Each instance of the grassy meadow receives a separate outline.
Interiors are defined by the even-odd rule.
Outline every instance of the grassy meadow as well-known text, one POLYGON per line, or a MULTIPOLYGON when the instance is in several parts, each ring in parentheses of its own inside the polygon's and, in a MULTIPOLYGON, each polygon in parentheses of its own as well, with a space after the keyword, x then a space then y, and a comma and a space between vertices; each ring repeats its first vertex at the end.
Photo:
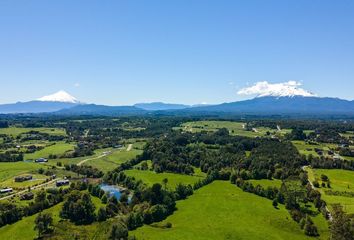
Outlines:
MULTIPOLYGON (((80 235, 81 239, 106 239, 106 235, 97 235, 98 231, 99 233, 104 224, 101 224, 96 222, 90 225, 77 226, 73 224, 66 220, 61 220, 59 216, 62 207, 62 203, 61 203, 43 211, 45 213, 51 213, 54 221, 55 231, 59 233, 57 235, 56 233, 52 239, 75 239, 75 235, 76 236, 80 235), (94 237, 96 235, 99 237, 94 237)), ((25 240, 34 239, 37 237, 37 233, 34 229, 34 220, 38 214, 24 218, 23 219, 13 224, 4 226, 0 228, 0 235, 2 239, 15 240, 25 240)), ((96 207, 96 214, 100 206, 104 206, 101 202, 101 200, 95 197, 92 197, 92 200, 96 207)))
POLYGON ((35 163, 31 162, 1 162, 0 165, 0 182, 2 182, 11 178, 11 179, 16 176, 23 174, 31 173, 37 170, 43 166, 40 164, 35 163))
POLYGON ((182 183, 187 185, 189 184, 193 185, 196 182, 204 178, 197 176, 195 176, 185 175, 173 173, 157 173, 153 171, 148 171, 133 169, 125 171, 126 175, 133 177, 137 179, 141 180, 148 185, 152 185, 155 183, 160 183, 162 184, 163 179, 167 178, 168 179, 167 188, 172 189, 176 187, 178 183, 182 183))
POLYGON ((350 192, 354 193, 354 172, 352 171, 336 169, 313 169, 308 167, 306 169, 308 173, 309 179, 311 181, 317 180, 321 184, 322 183, 321 178, 322 173, 330 178, 331 188, 323 187, 318 188, 322 195, 322 198, 328 203, 329 207, 333 204, 338 203, 342 205, 344 209, 347 213, 354 213, 354 198, 346 196, 339 196, 326 194, 326 191, 330 190, 334 191, 345 192, 350 192))
POLYGON ((231 135, 235 135, 249 137, 255 137, 266 136, 267 132, 274 133, 281 136, 291 131, 288 129, 281 129, 280 131, 264 127, 255 128, 255 131, 247 131, 244 127, 245 123, 241 122, 225 121, 196 121, 194 122, 190 122, 184 123, 179 127, 173 128, 176 130, 180 130, 193 133, 198 132, 207 131, 214 132, 222 128, 227 128, 231 135))
POLYGON ((300 141, 296 140, 297 141, 292 141, 293 145, 297 148, 300 154, 303 154, 307 156, 311 154, 316 157, 320 157, 319 156, 315 151, 315 148, 322 149, 320 150, 326 151, 336 148, 337 145, 333 144, 325 143, 311 144, 304 141, 300 141))
POLYGON ((32 131, 37 131, 42 133, 46 133, 52 135, 59 135, 61 136, 66 135, 66 131, 64 129, 58 128, 30 128, 14 127, 10 127, 8 128, 0 128, 0 134, 4 134, 14 136, 12 137, 16 137, 19 135, 32 131))
POLYGON ((134 158, 138 155, 142 153, 142 150, 133 149, 129 151, 126 151, 126 149, 122 149, 120 150, 113 150, 111 154, 108 155, 101 158, 91 160, 84 163, 84 165, 89 165, 101 170, 104 172, 107 172, 112 170, 117 167, 121 164, 134 158))
MULTIPOLYGON (((278 210, 273 207, 271 201, 243 191, 228 182, 220 181, 216 181, 198 190, 186 200, 177 202, 177 211, 162 222, 148 226, 146 225, 130 233, 135 236, 140 240, 158 239, 165 240, 181 240, 190 239, 197 240, 212 239, 216 240, 233 239, 268 239, 272 240, 277 239, 314 239, 305 236, 297 223, 293 221, 284 206, 280 206, 278 210), (172 223, 172 228, 167 229, 162 227, 167 222, 172 223)), ((321 235, 320 239, 327 239, 329 233, 325 229, 326 223, 323 218, 313 219, 318 227, 321 235)))
POLYGON ((33 153, 27 154, 24 155, 25 160, 34 160, 42 157, 47 158, 48 158, 50 154, 59 156, 65 153, 66 152, 74 150, 75 145, 70 143, 60 142, 56 142, 55 144, 48 146, 41 150, 37 151, 33 153))
POLYGON ((259 185, 263 187, 263 188, 274 187, 280 188, 280 187, 282 183, 282 181, 277 179, 269 180, 270 179, 266 179, 256 180, 252 179, 250 180, 246 180, 251 183, 255 186, 259 185))

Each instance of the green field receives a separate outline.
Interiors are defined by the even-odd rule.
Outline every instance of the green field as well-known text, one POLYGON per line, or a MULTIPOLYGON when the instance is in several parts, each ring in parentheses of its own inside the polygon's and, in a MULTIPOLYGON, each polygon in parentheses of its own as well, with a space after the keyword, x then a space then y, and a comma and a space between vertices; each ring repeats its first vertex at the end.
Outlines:
POLYGON ((66 133, 65 129, 55 128, 26 128, 14 127, 11 127, 7 128, 1 128, 0 130, 0 134, 4 134, 13 136, 14 137, 15 137, 21 134, 32 131, 37 131, 43 133, 47 133, 51 135, 58 135, 62 136, 66 135, 66 133))
MULTIPOLYGON (((48 177, 44 175, 38 174, 31 174, 33 178, 32 180, 21 182, 16 182, 15 183, 14 178, 8 178, 8 179, 1 182, 0 183, 0 187, 11 187, 16 189, 23 188, 24 188, 45 182, 45 181, 48 177)), ((16 176, 18 176, 17 174, 16 176)))
MULTIPOLYGON (((52 166, 56 166, 57 163, 60 162, 64 165, 67 164, 77 164, 82 161, 87 159, 95 159, 103 155, 104 151, 105 152, 113 150, 110 148, 106 148, 104 149, 99 149, 95 150, 93 155, 92 156, 88 156, 73 158, 68 158, 50 159, 48 162, 43 164, 43 165, 52 166)), ((90 160, 87 162, 92 161, 90 160)))
MULTIPOLYGON (((171 216, 157 225, 161 226, 168 222, 172 223, 172 228, 166 229, 156 226, 144 226, 132 232, 131 235, 135 235, 139 240, 157 239, 168 240, 182 240, 189 239, 198 240, 211 239, 215 240, 234 239, 289 239, 293 240, 300 239, 314 239, 305 236, 297 223, 292 220, 288 212, 281 205, 279 210, 274 209, 270 200, 245 192, 228 182, 217 181, 200 189, 186 200, 178 201, 177 206, 178 210, 171 216)), ((321 234, 322 233, 321 239, 327 239, 326 223, 323 218, 316 218, 315 222, 317 223, 321 234)))
POLYGON ((1 162, 0 165, 0 182, 2 182, 10 178, 12 178, 19 175, 33 172, 44 166, 40 165, 42 164, 38 164, 31 162, 1 162))
MULTIPOLYGON (((79 239, 105 239, 103 238, 94 238, 95 233, 100 230, 100 223, 94 223, 90 225, 82 226, 77 226, 67 221, 60 221, 59 213, 60 213, 62 207, 62 203, 43 211, 45 213, 51 213, 54 221, 55 230, 60 232, 60 236, 57 236, 53 239, 74 239, 76 234, 84 237, 79 239), (86 235, 89 238, 85 238, 86 235)), ((38 214, 24 218, 23 219, 13 224, 4 226, 0 228, 0 233, 1 239, 16 240, 30 240, 36 238, 37 234, 34 230, 34 220, 38 214)), ((96 213, 100 206, 104 206, 101 202, 101 200, 95 197, 92 197, 92 200, 96 207, 96 213)))
POLYGON ((314 144, 310 144, 304 141, 292 141, 293 145, 297 148, 301 155, 302 154, 303 154, 307 156, 311 154, 316 157, 320 156, 313 150, 316 148, 321 149, 324 151, 328 151, 328 150, 336 148, 336 145, 334 144, 323 143, 319 143, 315 145, 314 144))
POLYGON ((129 176, 135 177, 137 179, 141 180, 145 183, 151 186, 155 183, 160 183, 162 184, 163 179, 167 178, 168 182, 167 187, 170 189, 174 189, 178 183, 182 183, 187 185, 190 184, 192 185, 199 180, 204 178, 198 176, 194 176, 186 175, 171 173, 157 173, 153 171, 145 171, 133 169, 131 170, 126 170, 125 173, 129 176))
POLYGON ((204 131, 214 132, 222 128, 227 128, 231 135, 235 135, 249 137, 255 137, 266 136, 267 132, 280 136, 282 136, 292 131, 288 129, 281 129, 281 131, 264 127, 258 127, 253 131, 248 131, 244 129, 245 123, 241 122, 223 121, 196 121, 194 122, 190 122, 184 123, 179 127, 173 128, 176 130, 180 130, 194 133, 204 131))
POLYGON ((263 188, 274 187, 280 188, 280 187, 282 183, 282 181, 277 179, 270 180, 266 179, 256 180, 251 179, 253 180, 248 180, 248 182, 250 182, 255 186, 259 185, 263 187, 263 188))
POLYGON ((85 165, 89 165, 101 170, 102 171, 107 172, 112 170, 117 167, 121 164, 136 157, 138 155, 142 153, 142 150, 133 149, 129 151, 126 151, 126 149, 121 149, 123 150, 116 150, 107 156, 105 156, 101 158, 88 161, 83 164, 85 165))
POLYGON ((328 170, 322 169, 316 169, 306 168, 307 172, 308 172, 309 180, 313 182, 316 178, 321 185, 321 173, 329 177, 331 185, 330 189, 326 187, 324 188, 322 187, 318 188, 322 195, 323 200, 325 200, 329 206, 335 203, 339 203, 343 206, 344 210, 348 213, 354 213, 354 198, 352 197, 341 196, 329 195, 324 192, 327 190, 337 191, 344 192, 354 192, 354 171, 341 170, 335 169, 328 170))
POLYGON ((50 154, 59 156, 65 153, 66 152, 73 150, 75 146, 74 144, 62 142, 56 142, 56 143, 47 147, 46 147, 43 149, 30 154, 25 154, 24 158, 27 160, 34 160, 42 157, 47 158, 50 154))

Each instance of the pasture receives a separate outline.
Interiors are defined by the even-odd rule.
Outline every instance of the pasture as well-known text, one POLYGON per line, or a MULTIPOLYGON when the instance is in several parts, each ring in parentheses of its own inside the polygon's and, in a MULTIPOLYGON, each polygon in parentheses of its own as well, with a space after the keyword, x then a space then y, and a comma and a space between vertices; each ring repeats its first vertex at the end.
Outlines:
POLYGON ((126 151, 126 149, 122 149, 120 150, 112 150, 112 153, 108 155, 101 158, 91 160, 84 163, 84 165, 89 165, 101 170, 101 171, 106 172, 110 171, 117 167, 121 164, 134 158, 138 155, 142 153, 142 150, 133 149, 129 151, 126 151))
POLYGON ((14 136, 12 137, 16 137, 19 135, 32 131, 37 131, 42 133, 46 133, 50 135, 56 135, 65 136, 66 134, 66 133, 65 129, 57 128, 30 128, 14 127, 10 127, 8 128, 0 128, 0 134, 4 134, 14 136))
POLYGON ((345 192, 354 193, 354 172, 352 171, 337 169, 329 169, 331 170, 323 169, 314 169, 307 167, 306 170, 308 172, 309 180, 312 182, 317 179, 321 186, 321 182, 322 183, 321 179, 321 175, 323 174, 329 177, 331 188, 323 187, 318 188, 322 195, 323 200, 325 200, 330 208, 332 204, 338 203, 342 205, 344 210, 348 213, 354 213, 354 197, 350 197, 343 194, 345 192), (329 190, 333 191, 337 191, 341 194, 335 195, 327 194, 329 190))
POLYGON ((231 135, 235 135, 249 137, 257 137, 266 136, 268 132, 272 134, 278 135, 282 136, 291 131, 288 129, 281 129, 279 132, 278 130, 264 127, 259 127, 252 130, 254 131, 249 131, 245 129, 245 123, 241 122, 225 121, 196 121, 194 122, 190 122, 184 123, 179 127, 173 128, 176 130, 181 130, 186 132, 190 132, 194 133, 203 131, 214 132, 222 128, 228 129, 231 135))
POLYGON ((319 156, 315 150, 315 148, 321 149, 322 151, 326 151, 337 148, 335 144, 323 143, 319 143, 313 144, 303 141, 295 140, 297 141, 292 141, 293 145, 297 148, 300 154, 303 154, 307 156, 311 154, 316 157, 318 157, 319 156))
MULTIPOLYGON (((162 222, 151 225, 146 225, 130 233, 141 240, 160 239, 179 240, 190 239, 198 240, 211 239, 217 240, 232 239, 290 239, 294 240, 299 239, 314 239, 304 235, 298 224, 292 220, 284 206, 279 206, 278 210, 273 207, 271 201, 243 191, 228 182, 220 181, 216 181, 198 190, 186 200, 177 202, 177 209, 175 213, 162 222), (163 228, 162 226, 168 222, 172 223, 172 228, 163 228)), ((321 239, 327 239, 328 235, 323 228, 326 224, 323 218, 313 219, 320 229, 321 239)))
MULTIPOLYGON (((33 178, 34 179, 26 181, 20 182, 16 182, 15 183, 14 178, 9 178, 6 180, 0 182, 0 187, 11 187, 15 189, 21 189, 36 185, 36 184, 40 184, 44 182, 48 177, 44 175, 38 174, 31 174, 33 178)), ((16 176, 18 176, 17 174, 16 176)))
POLYGON ((0 182, 2 182, 10 178, 12 179, 15 175, 16 176, 23 174, 35 172, 37 170, 44 167, 43 166, 43 165, 37 163, 29 162, 1 162, 0 165, 0 182))
MULTIPOLYGON (((45 213, 51 213, 53 218, 53 223, 55 227, 55 231, 61 234, 53 234, 55 235, 54 239, 75 239, 76 234, 84 238, 79 239, 105 239, 104 235, 100 238, 94 238, 96 231, 100 232, 101 224, 96 222, 90 225, 77 226, 73 224, 66 220, 61 220, 59 216, 62 207, 62 203, 61 203, 43 211, 45 213)), ((0 235, 2 239, 17 240, 23 240, 34 239, 37 237, 37 233, 34 229, 34 220, 38 214, 36 214, 31 216, 23 218, 23 219, 13 224, 4 226, 0 228, 0 235)), ((92 197, 92 200, 96 207, 96 214, 100 206, 104 206, 101 202, 101 200, 95 197, 92 197)))
POLYGON ((175 189, 178 183, 182 183, 186 185, 190 184, 193 186, 194 183, 204 178, 197 176, 195 176, 185 175, 173 173, 157 173, 153 171, 148 171, 133 169, 131 170, 127 170, 126 169, 125 174, 129 176, 134 177, 139 180, 141 180, 148 185, 151 186, 155 183, 158 183, 162 184, 163 179, 167 178, 168 179, 167 188, 171 189, 175 189))
POLYGON ((27 154, 24 155, 25 160, 34 160, 42 157, 47 158, 50 156, 48 155, 54 155, 59 156, 69 151, 75 150, 74 149, 75 145, 71 143, 60 142, 56 142, 55 144, 48 146, 41 150, 37 151, 33 153, 27 154))
POLYGON ((280 188, 280 187, 282 183, 282 181, 277 179, 269 180, 270 179, 266 179, 256 180, 252 179, 250 180, 246 180, 251 183, 255 186, 259 185, 263 187, 263 188, 274 187, 280 188))

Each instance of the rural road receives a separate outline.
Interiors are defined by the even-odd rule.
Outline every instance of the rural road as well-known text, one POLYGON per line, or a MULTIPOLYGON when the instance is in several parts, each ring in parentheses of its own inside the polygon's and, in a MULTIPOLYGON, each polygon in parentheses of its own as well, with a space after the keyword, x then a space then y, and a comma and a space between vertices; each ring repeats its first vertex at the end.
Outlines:
MULTIPOLYGON (((61 180, 59 179, 54 179, 52 180, 44 183, 30 188, 32 190, 33 190, 47 186, 53 183, 58 180, 61 180)), ((12 197, 18 195, 20 195, 28 191, 28 189, 24 190, 23 190, 12 194, 4 197, 0 198, 0 200, 4 200, 12 197)))
MULTIPOLYGON (((325 206, 326 211, 328 215, 329 221, 332 221, 333 219, 333 218, 330 211, 329 210, 327 206, 325 206)), ((312 189, 315 190, 316 190, 312 182, 308 179, 308 183, 309 182, 312 189)), ((302 166, 302 170, 306 171, 307 173, 306 168, 309 167, 311 166, 302 166)))

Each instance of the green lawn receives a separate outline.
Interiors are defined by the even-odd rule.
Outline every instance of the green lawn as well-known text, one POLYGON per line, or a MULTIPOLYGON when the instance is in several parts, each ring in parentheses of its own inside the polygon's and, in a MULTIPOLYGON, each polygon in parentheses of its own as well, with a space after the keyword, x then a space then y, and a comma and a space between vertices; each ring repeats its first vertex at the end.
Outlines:
POLYGON ((348 213, 354 213, 354 197, 339 196, 329 195, 324 192, 327 190, 338 191, 345 192, 343 191, 350 192, 354 192, 354 171, 334 169, 326 170, 328 169, 315 169, 307 168, 307 170, 310 181, 315 181, 313 180, 317 179, 321 185, 321 173, 329 177, 331 185, 330 189, 326 187, 324 188, 322 187, 318 188, 322 195, 323 200, 325 200, 329 206, 335 203, 339 203, 343 206, 344 210, 348 213))
POLYGON ((50 154, 59 156, 65 153, 65 152, 73 150, 75 146, 74 144, 62 142, 57 142, 53 145, 51 145, 43 149, 30 154, 25 154, 25 156, 24 156, 26 160, 34 160, 42 157, 47 158, 50 154))
POLYGON ((47 133, 51 135, 66 135, 66 133, 65 129, 55 128, 24 128, 14 127, 11 127, 7 128, 1 128, 0 130, 0 134, 4 134, 13 136, 14 137, 15 137, 21 134, 32 131, 38 131, 43 133, 47 133))
MULTIPOLYGON (((279 210, 274 209, 270 200, 245 192, 228 182, 216 181, 215 182, 200 189, 186 200, 178 201, 177 206, 178 210, 171 216, 158 225, 161 225, 168 222, 172 223, 172 228, 168 229, 150 226, 144 226, 132 232, 131 235, 135 235, 139 240, 157 239, 162 240, 182 240, 189 239, 198 240, 211 239, 215 240, 234 239, 268 239, 272 240, 277 239, 314 239, 305 236, 297 223, 292 220, 288 212, 281 205, 279 210)), ((319 227, 325 226, 325 220, 320 218, 315 220, 320 222, 319 227)), ((326 240, 327 236, 325 232, 321 238, 326 240)))
POLYGON ((126 170, 125 173, 129 176, 131 176, 141 180, 145 183, 151 186, 155 183, 160 183, 162 184, 163 179, 167 178, 168 182, 167 187, 171 189, 174 189, 178 183, 189 184, 193 185, 194 183, 203 178, 198 176, 192 176, 179 174, 171 173, 157 173, 153 171, 145 171, 134 169, 130 170, 126 170))

